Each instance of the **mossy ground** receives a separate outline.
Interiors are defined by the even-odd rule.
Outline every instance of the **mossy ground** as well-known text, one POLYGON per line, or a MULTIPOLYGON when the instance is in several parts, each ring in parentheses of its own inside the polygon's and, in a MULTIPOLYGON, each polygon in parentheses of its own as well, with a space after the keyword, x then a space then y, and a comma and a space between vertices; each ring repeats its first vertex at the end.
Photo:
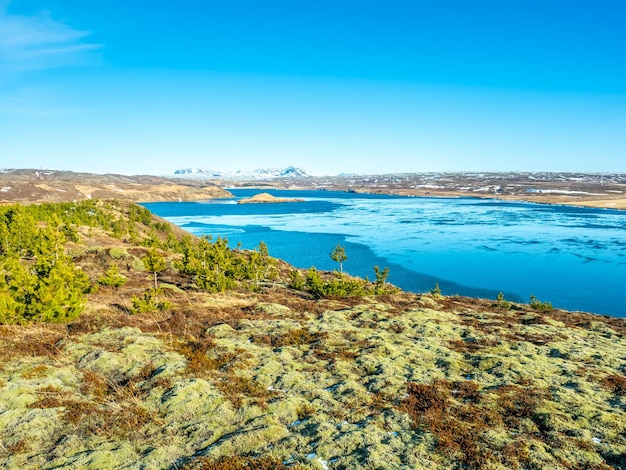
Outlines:
POLYGON ((385 297, 313 302, 277 284, 254 294, 195 294, 189 310, 130 316, 109 310, 90 311, 69 326, 0 326, 0 343, 4 361, 0 370, 0 460, 5 468, 217 468, 210 465, 268 465, 268 461, 301 468, 503 468, 606 469, 623 467, 626 462, 626 404, 625 393, 626 343, 622 320, 577 313, 564 324, 562 312, 536 312, 529 309, 502 311, 485 301, 400 294, 385 297))

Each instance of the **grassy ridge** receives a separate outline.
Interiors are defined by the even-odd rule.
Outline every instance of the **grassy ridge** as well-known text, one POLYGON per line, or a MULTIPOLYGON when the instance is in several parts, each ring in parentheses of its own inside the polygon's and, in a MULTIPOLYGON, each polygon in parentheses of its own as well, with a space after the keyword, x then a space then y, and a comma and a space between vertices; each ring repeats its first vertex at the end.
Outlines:
MULTIPOLYGON (((106 214, 101 224, 62 220, 60 225, 77 234, 61 251, 95 288, 84 293, 83 311, 67 323, 53 324, 24 319, 24 324, 0 326, 0 464, 5 468, 503 468, 606 469, 626 467, 626 322, 621 319, 468 298, 398 292, 379 295, 373 290, 360 296, 324 295, 323 286, 360 281, 320 272, 295 275, 293 268, 268 256, 262 248, 252 253, 220 248, 218 242, 193 240, 150 214, 129 217, 134 205, 94 202, 91 211, 106 214), (156 276, 160 296, 169 306, 137 314, 133 300, 153 287, 155 273, 146 269, 145 256, 154 249, 166 263, 156 276), (98 282, 113 265, 125 280, 120 286, 98 282), (223 275, 228 282, 224 289, 206 289, 203 278, 223 275), (304 284, 292 287, 297 277, 304 284)), ((17 257, 26 267, 37 263, 35 252, 17 257)), ((38 220, 33 226, 46 229, 49 225, 38 220)))

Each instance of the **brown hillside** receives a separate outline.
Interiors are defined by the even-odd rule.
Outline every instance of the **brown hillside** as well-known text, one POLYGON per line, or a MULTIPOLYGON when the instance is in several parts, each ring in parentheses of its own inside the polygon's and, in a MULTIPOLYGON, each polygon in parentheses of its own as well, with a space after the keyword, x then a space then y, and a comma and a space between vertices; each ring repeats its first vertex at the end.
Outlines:
POLYGON ((111 174, 102 175, 89 173, 77 173, 66 171, 22 169, 18 170, 4 170, 0 172, 0 203, 29 202, 51 202, 74 201, 89 199, 116 199, 137 202, 176 201, 185 201, 232 197, 229 192, 213 184, 199 181, 142 175, 136 176, 127 176, 111 174))

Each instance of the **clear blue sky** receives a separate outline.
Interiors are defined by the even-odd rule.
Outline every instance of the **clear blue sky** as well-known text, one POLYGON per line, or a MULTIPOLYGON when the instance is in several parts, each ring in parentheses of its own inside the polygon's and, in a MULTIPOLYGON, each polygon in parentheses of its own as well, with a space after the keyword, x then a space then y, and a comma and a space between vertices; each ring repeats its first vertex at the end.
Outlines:
POLYGON ((479 170, 626 172, 626 0, 369 1, 183 0, 164 2, 141 0, 0 0, 0 167, 49 168, 99 172, 167 174, 179 168, 199 166, 219 170, 298 166, 315 173, 365 173, 479 170))

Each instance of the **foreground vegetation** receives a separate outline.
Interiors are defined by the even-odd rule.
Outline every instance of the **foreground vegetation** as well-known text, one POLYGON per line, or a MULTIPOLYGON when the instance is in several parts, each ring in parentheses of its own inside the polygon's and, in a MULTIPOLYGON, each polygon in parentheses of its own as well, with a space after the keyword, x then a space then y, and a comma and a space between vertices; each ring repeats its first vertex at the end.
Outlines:
POLYGON ((346 468, 606 469, 626 467, 626 324, 625 320, 545 308, 541 301, 525 305, 431 294, 415 295, 396 291, 385 282, 387 271, 376 268, 374 283, 356 279, 339 272, 300 271, 270 257, 264 244, 253 251, 231 250, 226 240, 193 239, 135 205, 90 201, 73 205, 0 208, 2 237, 0 288, 4 326, 0 326, 0 465, 4 468, 233 468, 346 468), (82 281, 53 284, 48 274, 62 266, 63 273, 82 281), (41 307, 44 291, 49 293, 52 309, 41 307), (32 286, 30 298, 22 294, 23 285, 32 286), (57 313, 42 318, 41 311, 57 313))

